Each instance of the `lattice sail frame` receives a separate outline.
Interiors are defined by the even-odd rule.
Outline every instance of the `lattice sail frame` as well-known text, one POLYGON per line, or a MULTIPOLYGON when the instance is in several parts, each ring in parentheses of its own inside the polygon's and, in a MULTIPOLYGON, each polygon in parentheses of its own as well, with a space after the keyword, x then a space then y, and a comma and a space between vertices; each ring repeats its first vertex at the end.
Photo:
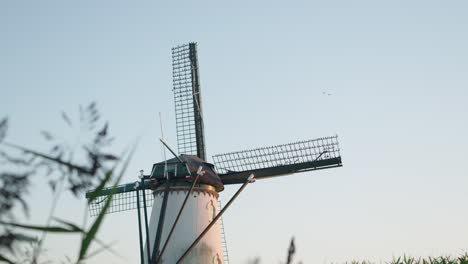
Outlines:
POLYGON ((173 88, 174 96, 177 134, 178 150, 179 154, 195 155, 206 161, 204 132, 201 101, 199 80, 198 63, 196 47, 196 43, 190 43, 173 48, 172 47, 173 69, 173 88))
MULTIPOLYGON (((137 183, 130 183, 118 185, 115 189, 115 193, 112 198, 110 205, 105 214, 137 209, 137 198, 136 193, 135 186, 140 186, 139 182, 137 183)), ((95 190, 88 191, 86 195, 88 202, 88 208, 91 216, 97 216, 101 211, 110 194, 113 190, 113 187, 107 187, 102 190, 97 198, 90 202, 89 201, 89 197, 95 190)), ((153 195, 153 191, 149 187, 149 182, 145 182, 145 188, 146 206, 151 207, 154 199, 153 195)), ((142 190, 140 187, 139 191, 140 199, 140 208, 143 208, 143 201, 142 190)))
POLYGON ((261 148, 239 151, 223 154, 213 156, 214 162, 219 173, 222 174, 233 172, 249 171, 306 163, 329 159, 340 158, 340 152, 337 135, 310 140, 261 148))
MULTIPOLYGON (((131 191, 133 192, 119 193, 113 195, 112 200, 106 214, 119 212, 137 209, 136 191, 131 191)), ((97 216, 101 211, 105 203, 109 196, 103 196, 95 199, 95 200, 88 204, 89 208, 90 216, 97 216)), ((145 190, 146 200, 146 207, 152 207, 153 202, 154 198, 153 195, 152 190, 145 190)), ((143 204, 142 197, 140 191, 140 208, 143 208, 143 204)))

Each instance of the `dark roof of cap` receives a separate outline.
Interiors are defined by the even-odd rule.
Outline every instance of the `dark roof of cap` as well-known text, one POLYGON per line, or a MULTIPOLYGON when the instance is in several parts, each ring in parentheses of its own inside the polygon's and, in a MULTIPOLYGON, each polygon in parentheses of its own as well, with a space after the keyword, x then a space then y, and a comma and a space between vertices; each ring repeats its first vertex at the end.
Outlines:
MULTIPOLYGON (((206 184, 214 187, 217 192, 220 192, 224 190, 224 186, 219 176, 214 170, 214 164, 208 163, 196 156, 190 155, 185 155, 183 154, 178 157, 186 163, 191 176, 196 178, 198 167, 202 166, 204 173, 203 175, 199 176, 198 182, 202 184, 206 184)), ((153 172, 151 176, 157 178, 162 178, 165 176, 156 169, 154 169, 160 167, 164 168, 164 164, 170 165, 183 166, 177 158, 173 158, 166 161, 159 162, 153 165, 153 172)), ((176 176, 180 176, 184 177, 189 175, 174 175, 178 178, 180 178, 176 176)))

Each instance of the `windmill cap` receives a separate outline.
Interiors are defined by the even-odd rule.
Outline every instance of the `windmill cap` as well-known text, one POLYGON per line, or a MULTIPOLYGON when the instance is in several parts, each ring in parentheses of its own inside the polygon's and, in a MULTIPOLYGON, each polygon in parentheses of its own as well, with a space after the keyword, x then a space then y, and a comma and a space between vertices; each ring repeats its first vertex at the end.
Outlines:
POLYGON ((219 176, 214 170, 214 165, 206 162, 198 157, 193 155, 186 155, 182 154, 179 158, 186 163, 181 163, 177 158, 169 159, 169 160, 156 163, 153 166, 151 177, 158 179, 164 179, 165 177, 165 170, 172 179, 183 180, 188 181, 192 179, 186 177, 189 176, 192 178, 196 177, 198 173, 200 174, 198 179, 198 183, 205 184, 209 185, 214 187, 217 192, 220 192, 224 190, 224 186, 219 176), (167 166, 166 171, 165 169, 166 165, 167 166), (202 169, 200 171, 200 166, 202 169), (204 172, 200 173, 202 170, 204 172))

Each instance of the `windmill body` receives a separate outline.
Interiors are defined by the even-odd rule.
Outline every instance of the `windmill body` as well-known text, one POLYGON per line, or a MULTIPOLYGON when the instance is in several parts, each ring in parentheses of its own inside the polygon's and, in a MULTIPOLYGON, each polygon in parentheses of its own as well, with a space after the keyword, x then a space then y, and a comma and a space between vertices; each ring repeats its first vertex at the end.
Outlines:
POLYGON ((149 175, 142 175, 141 182, 125 184, 112 188, 91 191, 87 193, 91 215, 97 215, 101 212, 103 203, 110 193, 114 193, 110 207, 105 213, 119 212, 124 210, 137 209, 139 230, 141 263, 209 263, 224 264, 228 263, 226 248, 223 247, 222 228, 220 220, 223 213, 253 178, 262 179, 321 169, 325 169, 342 166, 337 136, 326 137, 267 147, 232 152, 212 156, 214 164, 207 162, 205 144, 197 54, 195 42, 172 48, 173 66, 173 87, 176 119, 178 155, 161 140, 174 156, 174 158, 154 164, 149 175), (240 188, 223 209, 218 207, 218 195, 228 184, 241 184, 240 188), (145 236, 142 230, 140 213, 141 209, 145 212, 145 236), (146 212, 148 206, 152 206, 148 226, 146 212))
MULTIPOLYGON (((212 186, 206 185, 200 185, 195 188, 191 194, 178 224, 168 245, 162 257, 161 263, 177 263, 178 258, 183 254, 190 245, 212 220, 218 212, 218 194, 212 186)), ((221 238, 219 220, 202 239, 184 260, 182 263, 223 263, 223 252, 221 238)), ((189 184, 181 184, 170 187, 166 213, 161 241, 165 241, 171 227, 174 222, 182 203, 190 188, 189 184)), ((160 212, 162 204, 164 192, 164 186, 155 190, 149 229, 150 243, 150 248, 154 248, 154 242, 156 237, 160 212)), ((147 256, 146 249, 144 256, 147 256)))
MULTIPOLYGON (((153 193, 154 198, 149 227, 150 250, 160 251, 163 246, 161 242, 167 240, 171 227, 175 221, 184 200, 188 196, 187 202, 181 215, 178 224, 166 249, 161 257, 161 263, 177 263, 178 259, 216 216, 219 211, 218 204, 218 193, 224 189, 221 179, 214 170, 212 165, 193 155, 182 155, 178 157, 162 162, 153 165, 151 177, 154 181, 153 193), (187 180, 193 178, 198 172, 202 172, 197 179, 197 183, 189 195, 191 182, 187 180), (164 210, 164 198, 167 194, 167 204, 164 210), (163 211, 165 215, 163 221, 160 217, 163 211), (162 238, 156 238, 159 232, 162 238), (167 182, 167 178, 173 179, 167 182), (159 246, 154 244, 159 242, 159 246), (161 231, 157 232, 159 227, 161 231)), ((184 260, 182 263, 223 263, 223 253, 219 220, 214 225, 184 260)), ((149 255, 145 251, 145 256, 149 255)))

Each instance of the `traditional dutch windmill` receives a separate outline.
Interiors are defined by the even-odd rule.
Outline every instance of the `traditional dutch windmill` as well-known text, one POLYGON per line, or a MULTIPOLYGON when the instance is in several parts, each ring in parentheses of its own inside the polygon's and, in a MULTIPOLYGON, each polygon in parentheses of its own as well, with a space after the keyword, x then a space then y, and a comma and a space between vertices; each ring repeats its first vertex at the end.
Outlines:
POLYGON ((207 162, 204 133, 196 43, 191 43, 172 48, 173 66, 173 88, 175 104, 177 135, 178 155, 161 140, 175 157, 155 164, 148 176, 141 173, 139 181, 121 185, 115 189, 107 188, 98 193, 91 191, 85 196, 89 199, 92 194, 100 196, 88 203, 92 217, 99 213, 109 193, 113 190, 114 194, 108 213, 137 209, 139 230, 141 263, 164 263, 168 264, 179 263, 228 263, 227 253, 222 243, 222 227, 220 223, 220 217, 245 187, 256 179, 268 178, 308 171, 342 166, 337 136, 327 137, 274 146, 227 153, 213 156, 214 163, 207 162), (241 184, 240 188, 222 210, 218 203, 218 194, 229 184, 241 184), (150 220, 148 226, 147 209, 152 206, 150 220), (141 209, 144 213, 142 222, 141 209))

